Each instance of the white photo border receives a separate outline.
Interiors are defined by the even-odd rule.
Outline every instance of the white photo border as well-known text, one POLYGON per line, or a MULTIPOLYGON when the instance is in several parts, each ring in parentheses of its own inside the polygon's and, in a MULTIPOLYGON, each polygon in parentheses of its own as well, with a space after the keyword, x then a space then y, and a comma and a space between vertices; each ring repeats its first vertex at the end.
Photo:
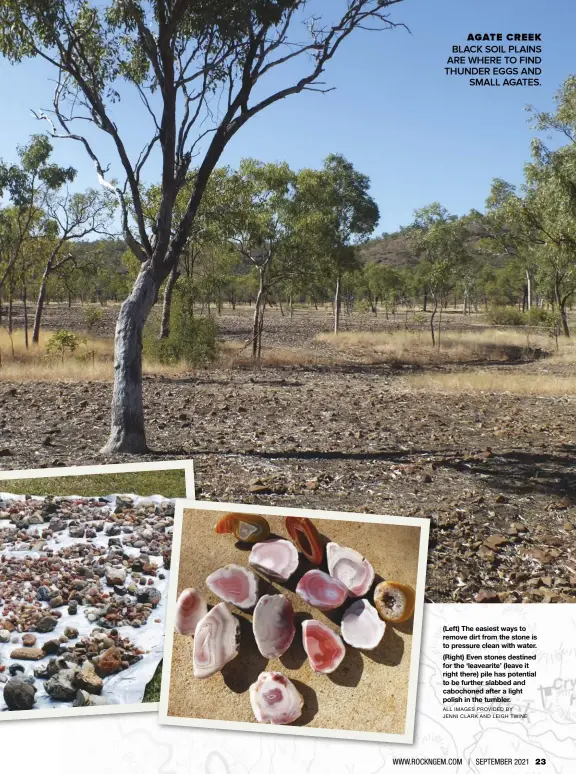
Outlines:
POLYGON ((169 590, 159 712, 159 724, 164 725, 195 727, 300 736, 309 736, 409 744, 413 744, 414 734, 424 603, 430 521, 425 518, 414 518, 301 508, 176 499, 176 503, 171 566, 171 582, 169 590), (415 606, 405 728, 403 734, 396 734, 262 724, 237 721, 220 721, 169 716, 168 711, 176 607, 184 510, 204 510, 278 516, 305 516, 315 519, 338 520, 420 527, 420 534, 415 606))
MULTIPOLYGON (((13 470, 0 470, 0 491, 2 481, 16 479, 31 479, 96 475, 174 470, 183 470, 185 475, 186 502, 192 502, 195 495, 194 466, 192 458, 182 460, 164 460, 160 461, 63 467, 13 470)), ((144 712, 156 712, 159 708, 159 702, 148 702, 144 704, 130 704, 106 705, 91 707, 66 707, 41 710, 21 710, 0 712, 0 721, 25 720, 70 717, 81 717, 95 715, 129 714, 144 712)), ((106 491, 103 495, 114 494, 106 491)), ((173 498, 178 504, 179 498, 173 498)))

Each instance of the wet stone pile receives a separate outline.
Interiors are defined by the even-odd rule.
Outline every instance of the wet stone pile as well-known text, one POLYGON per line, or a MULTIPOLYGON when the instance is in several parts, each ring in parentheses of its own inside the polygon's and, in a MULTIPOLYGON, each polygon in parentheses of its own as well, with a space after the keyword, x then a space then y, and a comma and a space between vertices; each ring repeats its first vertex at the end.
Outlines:
POLYGON ((114 508, 106 498, 0 500, 0 694, 9 710, 32 709, 37 701, 36 691, 41 688, 53 701, 82 706, 107 702, 100 695, 104 680, 141 660, 146 652, 118 630, 128 626, 134 631, 146 625, 162 623, 154 612, 163 597, 157 583, 164 580, 171 549, 174 505, 170 502, 136 504, 131 498, 117 496, 114 508), (80 636, 78 630, 91 626, 90 636, 80 636), (71 619, 79 626, 65 626, 71 619))

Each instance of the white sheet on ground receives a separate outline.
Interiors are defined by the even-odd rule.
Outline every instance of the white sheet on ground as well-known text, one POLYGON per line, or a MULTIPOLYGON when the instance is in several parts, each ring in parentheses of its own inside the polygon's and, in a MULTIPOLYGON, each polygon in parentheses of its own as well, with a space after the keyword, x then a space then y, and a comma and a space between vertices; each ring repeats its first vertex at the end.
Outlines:
MULTIPOLYGON (((161 599, 150 615, 146 624, 139 628, 130 626, 116 627, 121 637, 128 637, 135 646, 145 651, 142 659, 122 672, 104 678, 102 694, 110 704, 133 704, 142 702, 146 686, 150 682, 163 655, 167 605, 167 594, 170 572, 163 568, 164 579, 154 578, 154 585, 161 594, 161 599)), ((98 621, 90 622, 84 613, 87 606, 79 605, 77 615, 68 615, 67 606, 59 608, 62 614, 55 629, 47 634, 34 633, 37 639, 34 647, 40 647, 45 642, 62 636, 66 627, 75 627, 79 633, 79 638, 89 635, 98 625, 98 621)), ((38 661, 24 661, 10 658, 11 650, 22 646, 20 632, 17 643, 0 643, 0 665, 6 666, 6 676, 11 663, 20 663, 25 669, 25 676, 32 675, 36 666, 46 664, 53 655, 49 655, 38 661)), ((89 542, 102 547, 108 547, 108 537, 101 532, 92 540, 70 537, 67 530, 58 533, 46 543, 46 548, 56 549, 75 544, 89 542)), ((136 508, 142 505, 170 502, 168 498, 156 495, 143 498, 133 494, 114 494, 103 497, 108 503, 100 508, 102 513, 111 513, 115 511, 117 497, 128 497, 132 499, 136 508)), ((34 709, 56 709, 72 706, 72 702, 54 701, 44 690, 45 680, 36 678, 34 683, 37 689, 34 709)), ((41 553, 28 550, 2 551, 2 554, 22 558, 26 556, 38 557, 41 553)), ((0 501, 24 501, 26 496, 0 492, 0 501)), ((8 711, 3 697, 4 684, 0 683, 0 711, 8 711)), ((140 548, 126 547, 126 554, 134 557, 140 555, 140 548)), ((45 525, 30 525, 27 531, 35 535, 45 525)), ((159 567, 163 566, 162 556, 150 556, 150 560, 159 567)), ((71 495, 58 500, 82 500, 97 499, 71 495)), ((12 521, 0 520, 0 527, 13 527, 12 521)), ((129 586, 132 578, 129 572, 124 585, 129 586)), ((33 500, 42 500, 46 498, 33 496, 33 500)), ((106 588, 104 577, 100 583, 106 588)), ((72 645, 79 640, 70 640, 72 645)), ((124 538, 122 532, 118 537, 124 538)))

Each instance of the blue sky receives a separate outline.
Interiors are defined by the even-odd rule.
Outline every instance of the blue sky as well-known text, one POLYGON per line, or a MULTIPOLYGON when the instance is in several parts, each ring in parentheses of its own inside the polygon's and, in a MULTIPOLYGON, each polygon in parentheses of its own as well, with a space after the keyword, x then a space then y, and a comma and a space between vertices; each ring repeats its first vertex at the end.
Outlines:
MULTIPOLYGON (((391 9, 391 20, 408 24, 411 34, 400 28, 380 33, 360 32, 347 41, 327 70, 326 81, 337 89, 325 95, 312 93, 293 96, 265 111, 239 131, 221 161, 235 167, 247 155, 267 161, 285 160, 294 168, 319 167, 327 153, 341 153, 372 178, 372 194, 380 206, 381 218, 377 232, 392 231, 410 222, 414 209, 438 200, 452 212, 462 215, 473 207, 481 208, 495 176, 520 184, 533 133, 524 107, 530 103, 541 109, 551 109, 553 94, 569 74, 575 73, 574 32, 576 28, 576 4, 571 0, 549 0, 545 7, 538 0, 406 0, 391 9), (446 77, 444 67, 453 45, 464 45, 469 32, 542 33, 543 58, 541 87, 469 87, 467 78, 446 77)), ((50 107, 53 72, 39 60, 12 67, 0 60, 0 92, 4 108, 0 131, 0 158, 14 160, 16 146, 44 127, 31 116, 30 108, 50 107)), ((116 114, 134 158, 147 137, 146 116, 137 97, 126 97, 116 114)), ((77 188, 96 186, 95 171, 80 145, 67 141, 56 141, 56 160, 74 165, 79 171, 77 188)), ((107 141, 95 143, 103 162, 113 161, 112 171, 120 172, 107 141)), ((335 0, 315 0, 310 7, 331 7, 335 0)), ((150 183, 156 171, 151 167, 150 183)))

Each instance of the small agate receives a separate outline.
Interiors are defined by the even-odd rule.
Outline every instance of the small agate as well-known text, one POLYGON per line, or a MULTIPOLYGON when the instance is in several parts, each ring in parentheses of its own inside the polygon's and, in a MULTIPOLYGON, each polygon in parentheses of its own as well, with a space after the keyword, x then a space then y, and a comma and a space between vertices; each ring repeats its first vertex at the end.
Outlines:
POLYGON ((381 618, 385 621, 394 624, 405 622, 411 617, 414 611, 415 603, 415 593, 411 586, 395 582, 388 581, 384 581, 376 586, 374 593, 374 604, 381 618))
POLYGON ((284 581, 288 580, 298 567, 299 560, 297 550, 291 542, 283 539, 273 539, 263 542, 257 543, 252 549, 248 561, 255 569, 267 575, 271 578, 280 581, 284 581))
POLYGON ((262 672, 259 676, 257 681, 250 686, 250 700, 256 720, 260 723, 268 723, 276 725, 290 724, 301 716, 304 702, 303 698, 291 681, 280 672, 262 672))
POLYGON ((206 603, 197 590, 192 588, 188 588, 183 590, 178 599, 176 605, 175 628, 179 634, 193 636, 200 620, 206 615, 208 611, 206 603))
POLYGON ((254 543, 265 540, 270 536, 270 528, 268 522, 261 516, 253 514, 236 514, 232 513, 224 515, 220 518, 215 527, 215 533, 219 534, 232 533, 239 541, 249 543, 254 543))
POLYGON ((329 542, 326 547, 326 554, 329 574, 342 582, 347 588, 351 596, 360 597, 368 592, 374 580, 374 570, 371 564, 358 552, 350 548, 343 547, 334 542, 329 542))
POLYGON ((319 570, 310 570, 302 576, 296 587, 296 593, 300 595, 307 603, 321 610, 330 610, 339 607, 348 598, 348 590, 340 581, 319 570))
POLYGON ((322 542, 318 531, 310 519, 303 517, 297 517, 289 516, 285 518, 286 531, 297 546, 299 551, 313 564, 318 565, 322 562, 323 556, 323 551, 322 542))
POLYGON ((302 629, 303 645, 312 667, 315 672, 327 674, 333 672, 341 663, 345 655, 345 647, 340 636, 325 625, 314 619, 303 620, 302 629))
POLYGON ((233 563, 217 570, 207 577, 206 584, 211 591, 226 602, 231 603, 242 609, 250 609, 256 604, 258 597, 258 582, 256 576, 249 570, 233 563))
POLYGON ((276 658, 284 654, 292 643, 295 634, 294 611, 291 602, 281 594, 275 595, 264 595, 259 599, 253 614, 253 630, 257 646, 261 654, 266 658, 276 658))
POLYGON ((240 633, 239 622, 230 612, 224 602, 215 606, 201 619, 196 628, 193 653, 193 659, 194 677, 201 679, 209 677, 222 669, 224 665, 233 659, 238 653, 240 633))
POLYGON ((386 625, 380 618, 376 609, 365 599, 361 599, 354 602, 344 613, 341 624, 342 637, 346 643, 360 649, 370 650, 376 648, 384 636, 386 625))

